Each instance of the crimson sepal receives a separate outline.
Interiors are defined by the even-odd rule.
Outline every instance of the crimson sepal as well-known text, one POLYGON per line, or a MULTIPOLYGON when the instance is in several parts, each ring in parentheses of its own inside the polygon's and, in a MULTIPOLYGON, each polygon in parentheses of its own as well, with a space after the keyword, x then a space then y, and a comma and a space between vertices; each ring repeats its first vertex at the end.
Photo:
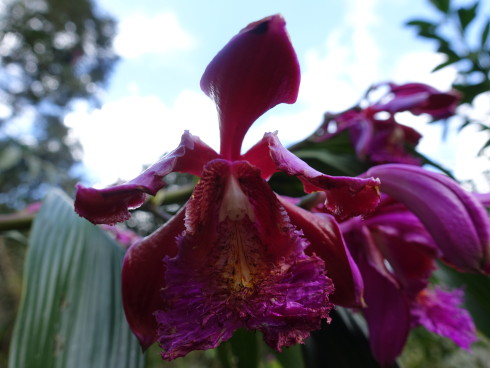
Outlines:
POLYGON ((310 255, 314 254, 324 260, 328 276, 334 282, 335 292, 329 297, 332 303, 346 307, 360 307, 365 306, 363 295, 364 287, 362 278, 359 272, 358 268, 344 242, 342 234, 337 223, 333 217, 327 214, 309 212, 291 203, 286 199, 279 197, 293 225, 302 230, 304 235, 310 243, 305 252, 310 255))
POLYGON ((122 297, 126 318, 132 331, 137 337, 143 350, 145 350, 157 340, 157 324, 154 313, 163 307, 164 300, 161 295, 161 290, 165 285, 165 274, 166 268, 163 262, 164 257, 174 257, 177 253, 177 244, 176 239, 184 230, 185 206, 162 227, 149 236, 133 244, 126 253, 123 263, 122 274, 122 297))
POLYGON ((368 214, 377 206, 380 200, 380 195, 378 189, 380 181, 374 178, 366 178, 338 176, 338 177, 326 175, 314 169, 291 152, 284 147, 280 142, 275 133, 266 133, 263 139, 269 145, 269 157, 274 163, 277 170, 299 178, 303 184, 306 193, 321 192, 325 192, 326 196, 325 205, 325 210, 341 221, 355 216, 368 214))

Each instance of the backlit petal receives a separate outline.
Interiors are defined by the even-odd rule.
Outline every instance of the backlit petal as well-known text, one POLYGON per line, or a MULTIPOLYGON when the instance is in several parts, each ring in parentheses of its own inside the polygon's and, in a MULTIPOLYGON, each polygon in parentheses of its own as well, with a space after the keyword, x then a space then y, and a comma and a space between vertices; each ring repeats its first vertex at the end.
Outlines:
POLYGON ((215 101, 219 113, 221 141, 221 147, 220 154, 227 159, 238 159, 243 139, 249 128, 256 119, 271 108, 280 103, 295 103, 297 96, 300 79, 299 64, 285 27, 285 22, 281 15, 275 15, 249 25, 233 38, 215 57, 207 67, 201 81, 201 89, 215 101))

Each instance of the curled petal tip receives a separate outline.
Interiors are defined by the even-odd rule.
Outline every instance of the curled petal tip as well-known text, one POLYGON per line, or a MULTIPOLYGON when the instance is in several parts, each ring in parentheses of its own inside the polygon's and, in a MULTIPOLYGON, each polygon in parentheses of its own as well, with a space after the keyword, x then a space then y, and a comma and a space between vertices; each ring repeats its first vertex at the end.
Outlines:
POLYGON ((165 184, 163 178, 170 173, 178 171, 195 175, 199 175, 205 163, 217 157, 217 153, 198 138, 185 131, 178 147, 134 179, 124 184, 102 189, 86 188, 78 183, 75 204, 75 211, 81 216, 86 218, 94 224, 113 224, 124 221, 130 218, 129 209, 133 209, 142 205, 146 198, 146 194, 155 195, 165 184))
POLYGON ((279 103, 292 103, 296 101, 299 88, 300 76, 299 63, 285 28, 285 21, 281 16, 275 15, 249 25, 233 38, 216 56, 207 67, 201 79, 201 87, 204 92, 215 101, 219 113, 221 140, 221 154, 228 159, 237 159, 240 154, 241 145, 244 137, 249 128, 257 118, 279 103))
POLYGON ((110 188, 99 190, 92 188, 88 188, 78 184, 75 202, 75 211, 81 216, 96 224, 113 224, 124 221, 130 218, 130 214, 127 208, 134 208, 139 206, 144 202, 146 195, 140 191, 136 191, 129 187, 121 186, 114 190, 110 188))
POLYGON ((267 142, 269 149, 269 154, 272 161, 276 165, 276 170, 285 172, 289 175, 296 176, 302 181, 306 193, 319 192, 325 192, 326 196, 325 209, 339 220, 344 220, 351 217, 368 214, 376 207, 380 200, 379 189, 380 181, 375 178, 341 177, 328 176, 312 168, 305 162, 284 147, 275 134, 269 133, 264 136, 263 140, 267 142))

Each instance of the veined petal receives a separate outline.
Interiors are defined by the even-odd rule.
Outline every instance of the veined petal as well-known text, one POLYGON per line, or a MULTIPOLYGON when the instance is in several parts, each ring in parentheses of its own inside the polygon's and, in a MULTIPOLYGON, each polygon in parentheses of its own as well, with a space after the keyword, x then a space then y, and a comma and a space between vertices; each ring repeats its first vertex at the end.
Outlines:
POLYGON ((243 161, 233 162, 217 159, 206 165, 201 179, 187 205, 186 220, 186 230, 179 239, 179 252, 176 257, 165 261, 167 286, 162 293, 166 304, 156 315, 159 326, 159 339, 164 359, 173 359, 184 355, 193 350, 213 348, 230 337, 236 328, 256 329, 263 332, 265 341, 271 346, 279 350, 283 347, 302 342, 309 334, 311 330, 318 329, 322 318, 328 318, 328 311, 332 308, 327 296, 333 292, 331 280, 326 277, 324 262, 318 257, 305 255, 304 250, 308 243, 291 224, 285 211, 267 184, 261 177, 258 169, 243 161))
POLYGON ((204 92, 215 101, 219 113, 221 145, 220 154, 227 159, 238 159, 243 139, 249 128, 256 119, 271 108, 280 103, 294 103, 297 97, 300 80, 299 64, 285 27, 285 22, 281 15, 275 15, 249 25, 233 38, 215 57, 207 67, 201 81, 201 87, 204 92))
POLYGON ((422 325, 428 330, 439 335, 452 339, 456 344, 465 349, 469 349, 471 344, 477 340, 475 327, 472 319, 468 311, 461 307, 463 303, 463 291, 459 289, 448 291, 438 288, 431 290, 427 289, 422 291, 418 296, 412 309, 413 325, 422 325))
POLYGON ((464 271, 490 273, 490 222, 486 210, 473 195, 465 191, 455 182, 445 176, 409 165, 391 164, 372 167, 366 174, 381 179, 381 191, 403 203, 420 219, 432 236, 447 262, 464 271))
POLYGON ((164 303, 161 294, 161 290, 165 285, 165 266, 162 260, 167 256, 172 257, 177 254, 176 237, 184 231, 184 223, 185 209, 183 208, 170 220, 166 224, 151 235, 132 245, 127 252, 123 261, 122 276, 122 297, 126 318, 132 331, 137 337, 144 351, 157 340, 157 323, 154 316, 154 312, 162 308, 164 303))
POLYGON ((324 260, 329 278, 331 278, 335 287, 335 292, 331 295, 330 299, 333 304, 340 305, 346 307, 361 307, 365 305, 363 297, 363 292, 364 288, 363 281, 357 266, 352 258, 350 253, 345 244, 341 233, 337 223, 332 216, 321 213, 312 213, 301 208, 279 197, 290 218, 292 224, 298 228, 302 229, 304 235, 310 244, 306 250, 306 254, 315 254, 324 260))
POLYGON ((326 210, 340 220, 359 215, 364 215, 370 212, 376 207, 380 200, 378 189, 380 183, 378 179, 370 178, 338 177, 328 176, 312 168, 307 164, 284 147, 283 147, 275 133, 266 133, 263 139, 269 143, 270 155, 278 170, 282 171, 290 175, 297 176, 303 183, 305 192, 310 193, 320 191, 325 192, 326 196, 325 206, 326 210))
POLYGON ((75 211, 81 216, 86 218, 94 224, 112 224, 130 219, 129 209, 136 208, 143 204, 147 194, 155 195, 164 185, 162 178, 172 172, 183 172, 195 175, 200 175, 203 166, 209 161, 218 157, 217 153, 198 138, 186 131, 182 137, 181 143, 176 149, 165 156, 158 162, 150 167, 134 179, 124 184, 102 189, 88 188, 78 184, 75 202, 75 211))

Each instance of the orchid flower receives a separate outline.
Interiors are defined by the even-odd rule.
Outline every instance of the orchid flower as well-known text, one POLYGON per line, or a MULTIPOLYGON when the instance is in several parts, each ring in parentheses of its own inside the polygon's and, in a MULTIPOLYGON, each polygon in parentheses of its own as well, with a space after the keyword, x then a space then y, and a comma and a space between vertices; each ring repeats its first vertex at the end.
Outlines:
POLYGON ((455 114, 455 111, 461 97, 456 91, 442 92, 431 86, 421 83, 410 83, 399 85, 392 83, 387 83, 389 91, 386 97, 387 101, 382 101, 371 106, 372 110, 377 112, 384 111, 394 114, 398 112, 408 111, 415 115, 426 114, 430 115, 434 119, 442 119, 447 118, 455 114))
POLYGON ((366 175, 378 177, 382 183, 380 187, 381 192, 387 194, 403 204, 420 219, 433 238, 445 261, 460 271, 486 274, 490 274, 490 222, 487 211, 480 201, 478 197, 464 190, 454 181, 447 176, 410 165, 391 164, 375 166, 366 171, 366 175))
POLYGON ((324 127, 326 131, 333 121, 336 125, 336 131, 317 138, 317 140, 325 140, 343 131, 348 130, 357 156, 362 160, 369 160, 374 163, 378 164, 389 163, 399 163, 417 165, 421 164, 420 158, 414 156, 407 148, 415 149, 422 135, 412 128, 398 123, 392 115, 385 119, 376 118, 376 112, 367 107, 366 109, 353 109, 336 116, 328 114, 324 127))
POLYGON ((388 86, 388 93, 375 103, 368 103, 367 107, 351 109, 339 114, 326 114, 322 129, 324 133, 314 139, 318 141, 323 141, 343 131, 348 130, 357 155, 361 160, 369 160, 375 164, 392 163, 397 163, 417 165, 421 164, 420 159, 411 152, 419 142, 421 135, 414 129, 397 122, 395 114, 399 112, 408 111, 416 115, 424 113, 429 115, 434 119, 446 118, 454 114, 460 98, 455 92, 441 92, 434 88, 421 83, 411 83, 400 85, 392 83, 378 84, 370 89, 368 96, 380 87, 388 86), (383 117, 380 113, 386 113, 387 117, 383 117))
POLYGON ((122 279, 123 302, 128 322, 144 349, 157 340, 163 349, 163 359, 175 359, 193 350, 213 348, 230 338, 236 329, 243 328, 262 331, 266 342, 275 349, 303 342, 312 330, 319 328, 321 319, 327 319, 333 303, 353 306, 362 304, 362 281, 333 217, 325 214, 325 221, 318 223, 308 221, 310 213, 295 206, 273 193, 266 181, 278 170, 297 177, 303 182, 305 193, 324 192, 326 210, 341 220, 370 212, 379 201, 378 179, 369 178, 331 177, 316 171, 281 145, 276 133, 266 133, 263 139, 245 153, 241 153, 242 140, 252 123, 269 109, 280 103, 294 103, 297 97, 300 77, 298 61, 287 34, 283 17, 275 15, 249 25, 233 38, 209 64, 201 80, 201 88, 217 104, 221 142, 219 154, 187 131, 179 146, 136 178, 124 184, 100 190, 78 186, 75 208, 80 215, 95 223, 114 223, 128 219, 130 215, 128 209, 141 206, 147 194, 155 195, 163 186, 163 177, 172 172, 183 172, 199 176, 200 180, 186 206, 155 233, 131 246, 124 259, 122 279))
POLYGON ((371 349, 376 359, 384 366, 390 365, 402 351, 411 328, 422 325, 432 332, 452 339, 457 344, 466 349, 476 340, 474 324, 468 312, 462 308, 462 290, 449 291, 430 288, 428 280, 436 266, 435 261, 441 255, 431 236, 416 216, 404 206, 385 196, 377 210, 363 220, 359 218, 351 219, 343 223, 341 227, 347 243, 358 265, 365 284, 365 298, 367 306, 361 309, 368 323, 371 349))

